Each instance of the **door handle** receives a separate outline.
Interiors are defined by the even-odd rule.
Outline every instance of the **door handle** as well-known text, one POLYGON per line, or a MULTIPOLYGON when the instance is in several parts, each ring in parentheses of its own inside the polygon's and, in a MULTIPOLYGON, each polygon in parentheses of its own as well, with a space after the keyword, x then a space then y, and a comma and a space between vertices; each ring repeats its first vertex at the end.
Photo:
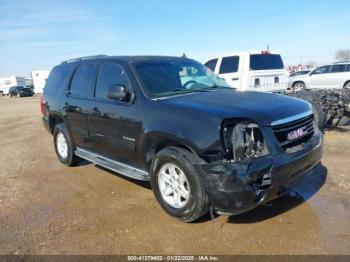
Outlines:
POLYGON ((233 81, 239 80, 239 78, 232 78, 233 81))

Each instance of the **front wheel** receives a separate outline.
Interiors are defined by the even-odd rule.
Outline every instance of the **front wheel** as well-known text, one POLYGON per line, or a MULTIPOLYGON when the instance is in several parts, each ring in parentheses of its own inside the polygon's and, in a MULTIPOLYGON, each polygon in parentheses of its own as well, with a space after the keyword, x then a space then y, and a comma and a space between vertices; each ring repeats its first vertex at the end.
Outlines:
POLYGON ((305 88, 305 84, 302 82, 297 82, 292 85, 293 92, 303 91, 307 88, 305 88))
POLYGON ((197 162, 195 156, 190 152, 181 148, 175 147, 169 147, 158 152, 152 162, 150 171, 152 188, 155 196, 162 208, 171 216, 185 222, 191 222, 196 220, 208 212, 209 207, 209 203, 203 176, 194 168, 193 163, 197 162))
POLYGON ((54 132, 54 144, 56 153, 59 160, 64 164, 68 166, 73 166, 77 164, 79 160, 79 156, 78 158, 74 153, 75 148, 66 127, 63 123, 62 123, 55 125, 54 132))
POLYGON ((350 82, 349 82, 345 84, 344 87, 346 89, 350 90, 350 82))

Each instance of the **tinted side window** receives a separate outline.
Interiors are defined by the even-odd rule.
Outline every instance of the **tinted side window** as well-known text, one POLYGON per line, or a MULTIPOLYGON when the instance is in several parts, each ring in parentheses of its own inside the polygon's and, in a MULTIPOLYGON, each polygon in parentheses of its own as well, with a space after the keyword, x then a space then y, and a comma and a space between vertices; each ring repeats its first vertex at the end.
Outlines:
POLYGON ((239 56, 233 56, 229 57, 224 57, 222 60, 219 72, 219 74, 229 73, 233 73, 238 71, 239 60, 239 56))
POLYGON ((66 86, 68 78, 69 73, 71 69, 71 67, 69 66, 56 66, 51 72, 48 78, 44 89, 44 93, 55 93, 61 87, 66 86))
POLYGON ((345 71, 348 72, 350 72, 350 64, 347 64, 346 67, 345 71))
POLYGON ((122 67, 117 64, 113 63, 105 63, 101 65, 96 85, 95 96, 97 98, 107 98, 107 92, 109 87, 117 85, 122 85, 126 87, 126 88, 130 88, 130 86, 129 81, 125 72, 122 68, 122 67))
POLYGON ((211 60, 210 60, 206 63, 205 64, 206 66, 214 72, 215 70, 215 69, 218 59, 213 59, 211 60))
POLYGON ((314 70, 312 74, 321 74, 328 73, 330 69, 330 66, 324 66, 320 67, 314 70))
POLYGON ((346 68, 346 64, 340 64, 338 65, 333 65, 332 67, 332 71, 330 72, 335 73, 344 72, 346 68))
POLYGON ((87 97, 90 91, 95 79, 97 71, 96 66, 93 64, 82 64, 75 70, 73 78, 71 83, 70 90, 70 94, 74 96, 78 96, 87 97))

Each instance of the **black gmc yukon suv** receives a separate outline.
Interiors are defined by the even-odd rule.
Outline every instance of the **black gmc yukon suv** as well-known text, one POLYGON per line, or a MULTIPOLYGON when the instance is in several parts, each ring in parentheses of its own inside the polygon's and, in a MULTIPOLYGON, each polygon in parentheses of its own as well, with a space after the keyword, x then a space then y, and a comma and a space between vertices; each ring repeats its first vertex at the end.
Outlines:
POLYGON ((235 90, 203 65, 189 58, 148 56, 122 57, 96 56, 65 61, 53 69, 46 84, 41 102, 44 126, 53 135, 55 149, 59 160, 70 167, 82 158, 134 179, 150 180, 153 191, 159 203, 168 214, 186 222, 194 221, 206 213, 211 206, 218 214, 236 214, 244 212, 269 201, 289 191, 302 177, 319 163, 322 155, 322 135, 316 126, 310 104, 302 100, 275 94, 235 90))

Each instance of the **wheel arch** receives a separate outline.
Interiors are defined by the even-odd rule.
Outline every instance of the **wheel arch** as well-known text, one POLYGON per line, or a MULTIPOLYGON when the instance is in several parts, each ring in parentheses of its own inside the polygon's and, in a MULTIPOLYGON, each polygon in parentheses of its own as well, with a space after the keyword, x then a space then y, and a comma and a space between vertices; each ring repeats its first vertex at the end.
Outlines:
POLYGON ((60 114, 52 113, 51 113, 48 118, 49 126, 51 133, 53 134, 55 126, 60 123, 65 123, 64 119, 60 114))
POLYGON ((191 143, 187 141, 173 136, 169 134, 154 132, 155 133, 148 134, 145 139, 143 145, 143 151, 144 157, 147 165, 148 167, 151 163, 155 155, 161 150, 167 147, 178 147, 183 149, 197 156, 198 156, 198 148, 194 145, 191 143))
POLYGON ((304 81, 300 80, 295 80, 292 84, 292 88, 295 84, 299 83, 303 83, 302 84, 306 85, 304 81))
POLYGON ((344 89, 346 85, 350 83, 350 80, 348 80, 344 83, 343 87, 344 89))

